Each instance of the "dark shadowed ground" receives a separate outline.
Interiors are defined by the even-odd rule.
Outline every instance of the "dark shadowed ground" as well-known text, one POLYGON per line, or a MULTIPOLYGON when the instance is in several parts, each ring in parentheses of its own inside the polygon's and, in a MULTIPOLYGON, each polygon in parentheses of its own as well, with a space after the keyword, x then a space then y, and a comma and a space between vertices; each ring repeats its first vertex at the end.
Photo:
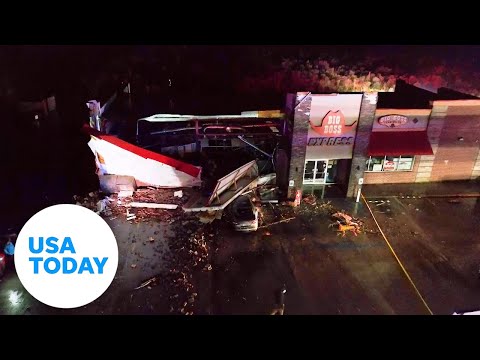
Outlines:
MULTIPOLYGON (((193 222, 173 224, 149 223, 127 224, 121 218, 109 222, 117 238, 120 251, 119 266, 116 278, 104 295, 91 304, 79 309, 57 310, 40 304, 26 293, 14 273, 7 274, 0 286, 0 309, 3 314, 179 314, 183 303, 195 314, 269 314, 275 306, 277 292, 283 284, 287 288, 285 314, 349 314, 429 314, 427 309, 402 271, 378 230, 364 203, 356 203, 342 199, 332 199, 332 205, 339 209, 344 209, 365 221, 365 232, 356 237, 349 233, 344 237, 338 236, 334 230, 328 227, 329 220, 325 212, 312 212, 311 206, 304 204, 297 211, 297 219, 259 230, 255 233, 245 234, 235 232, 226 224, 219 222, 210 227, 193 222), (184 268, 186 282, 190 283, 187 293, 173 283, 168 274, 173 249, 192 241, 190 235, 202 231, 208 253, 201 264, 184 268), (156 274, 164 274, 165 281, 160 280, 152 286, 134 290, 144 280, 156 274), (146 240, 151 236, 155 237, 154 243, 146 240), (206 269, 207 263, 212 265, 211 270, 206 269)), ((442 199, 403 197, 369 197, 368 202, 383 231, 423 297, 434 314, 451 314, 455 311, 480 309, 480 292, 478 272, 480 202, 478 198, 442 199)), ((282 213, 266 210, 268 221, 272 221, 282 213)), ((201 259, 191 253, 192 259, 201 259)))

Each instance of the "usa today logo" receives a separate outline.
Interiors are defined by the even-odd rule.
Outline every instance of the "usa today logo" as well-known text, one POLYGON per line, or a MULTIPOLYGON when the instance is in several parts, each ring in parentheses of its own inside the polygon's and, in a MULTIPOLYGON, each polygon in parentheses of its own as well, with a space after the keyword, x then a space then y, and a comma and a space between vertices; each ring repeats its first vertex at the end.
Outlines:
POLYGON ((42 210, 29 219, 20 232, 17 239, 14 258, 16 270, 21 283, 30 294, 38 300, 47 305, 59 308, 74 308, 86 305, 97 299, 107 290, 114 278, 118 267, 118 247, 114 234, 106 222, 98 215, 92 211, 81 206, 66 204, 52 206, 42 210))

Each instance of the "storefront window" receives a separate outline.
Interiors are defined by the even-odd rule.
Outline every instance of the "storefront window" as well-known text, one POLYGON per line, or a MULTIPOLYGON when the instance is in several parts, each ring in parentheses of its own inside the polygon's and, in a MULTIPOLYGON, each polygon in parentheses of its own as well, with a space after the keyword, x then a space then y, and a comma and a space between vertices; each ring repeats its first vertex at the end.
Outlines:
POLYGON ((403 155, 401 156, 395 156, 373 157, 368 158, 366 164, 366 171, 372 172, 387 171, 411 171, 413 167, 414 160, 414 156, 408 155, 403 155))
POLYGON ((398 170, 411 170, 413 167, 414 156, 404 155, 404 157, 403 155, 398 163, 398 170))
POLYGON ((386 156, 385 159, 383 169, 383 171, 393 171, 397 170, 397 166, 399 161, 399 157, 392 157, 386 156))
POLYGON ((383 167, 383 165, 384 157, 370 157, 367 161, 367 170, 365 171, 382 171, 383 167))

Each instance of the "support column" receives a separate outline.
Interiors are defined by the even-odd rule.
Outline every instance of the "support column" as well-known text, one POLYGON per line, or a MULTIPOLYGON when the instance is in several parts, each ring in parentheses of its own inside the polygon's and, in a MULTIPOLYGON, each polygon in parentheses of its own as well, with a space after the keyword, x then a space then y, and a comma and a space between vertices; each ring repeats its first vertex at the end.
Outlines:
POLYGON ((347 192, 347 197, 352 198, 356 196, 359 187, 358 183, 359 179, 364 177, 364 173, 366 168, 366 164, 368 147, 377 105, 378 93, 376 92, 372 92, 363 94, 362 100, 354 147, 353 150, 353 155, 351 168, 347 192))
POLYGON ((288 181, 289 179, 288 196, 290 199, 294 198, 297 190, 302 188, 303 180, 303 176, 305 161, 309 120, 312 98, 311 93, 297 93, 296 104, 293 114, 294 117, 293 128, 291 154, 288 181), (293 186, 289 185, 293 179, 293 186))

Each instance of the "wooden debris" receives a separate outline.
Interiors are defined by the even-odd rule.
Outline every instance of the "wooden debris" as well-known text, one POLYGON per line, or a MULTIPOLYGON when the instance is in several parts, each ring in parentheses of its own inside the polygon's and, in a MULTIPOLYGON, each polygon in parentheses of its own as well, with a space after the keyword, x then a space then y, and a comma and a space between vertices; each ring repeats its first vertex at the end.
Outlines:
POLYGON ((160 204, 154 203, 136 202, 133 202, 129 203, 130 208, 131 207, 149 208, 164 209, 169 209, 174 210, 178 208, 178 205, 174 204, 160 204))
POLYGON ((281 223, 290 221, 296 218, 294 217, 290 217, 292 218, 283 219, 279 221, 274 222, 266 225, 261 226, 258 228, 264 228, 274 225, 281 223))
POLYGON ((158 277, 153 277, 144 282, 142 284, 135 288, 135 290, 142 288, 147 286, 153 282, 155 282, 157 278, 158 277))

